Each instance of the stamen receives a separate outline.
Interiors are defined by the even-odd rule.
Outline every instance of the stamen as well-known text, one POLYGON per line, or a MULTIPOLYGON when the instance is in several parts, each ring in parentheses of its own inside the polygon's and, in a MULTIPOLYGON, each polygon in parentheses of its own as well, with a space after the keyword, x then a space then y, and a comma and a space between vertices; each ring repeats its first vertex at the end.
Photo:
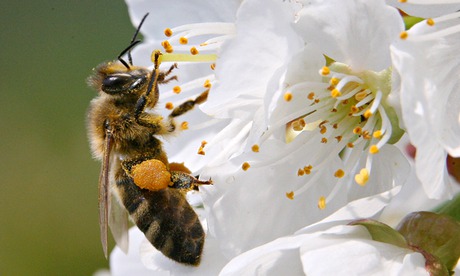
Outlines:
POLYGON ((212 85, 209 79, 206 79, 203 86, 204 86, 204 88, 210 89, 212 85))
POLYGON ((188 122, 184 121, 185 122, 182 122, 180 127, 182 131, 183 130, 187 130, 189 127, 188 126, 188 122))
POLYGON ((242 165, 242 169, 245 171, 246 171, 250 168, 250 164, 248 162, 244 162, 242 165))
POLYGON ((379 147, 378 149, 377 145, 372 145, 369 149, 369 153, 374 154, 378 153, 379 151, 379 147))
POLYGON ((299 176, 303 176, 305 173, 306 172, 302 169, 298 169, 297 175, 299 176))
POLYGON ((292 190, 291 192, 287 192, 286 195, 287 198, 291 200, 295 199, 294 198, 294 193, 292 190))
POLYGON ((170 28, 166 28, 164 31, 165 36, 170 37, 172 36, 173 32, 170 28))
POLYGON ((310 92, 307 97, 309 100, 313 100, 315 96, 315 93, 314 92, 310 92))
POLYGON ((345 172, 341 169, 337 170, 334 174, 334 176, 338 178, 342 178, 345 174, 345 172))
POLYGON ((214 63, 213 62, 210 66, 211 70, 215 70, 216 64, 214 63))
POLYGON ((195 55, 199 54, 199 51, 195 48, 197 47, 193 47, 190 49, 190 53, 193 55, 195 55))
POLYGON ((251 147, 251 148, 253 152, 259 152, 259 145, 256 144, 251 147))
POLYGON ((318 201, 318 207, 320 210, 324 210, 326 207, 326 200, 324 196, 321 196, 318 201))
POLYGON ((175 94, 179 94, 181 91, 181 87, 179 86, 175 86, 174 88, 173 86, 173 91, 175 94))
POLYGON ((334 88, 331 92, 331 97, 336 98, 341 96, 342 94, 338 89, 334 88))
POLYGON ((379 138, 382 136, 382 131, 380 130, 378 130, 373 133, 373 137, 378 139, 379 138))
POLYGON ((165 104, 165 108, 169 110, 171 110, 175 107, 174 106, 172 102, 168 102, 165 104))
POLYGON ((404 39, 403 40, 407 39, 408 35, 408 32, 406 31, 404 31, 400 33, 400 39, 404 39))
POLYGON ((288 102, 292 100, 293 96, 292 93, 288 92, 287 91, 284 95, 284 100, 288 102))
POLYGON ((322 68, 320 72, 321 75, 326 76, 330 74, 330 70, 329 67, 326 66, 322 67, 322 68))
POLYGON ((433 26, 435 23, 433 19, 432 18, 428 18, 426 21, 426 22, 429 26, 433 26))
POLYGON ((201 155, 205 155, 205 153, 204 148, 207 143, 204 139, 201 143, 201 145, 197 153, 201 155))
POLYGON ((180 37, 179 42, 179 43, 183 45, 188 44, 188 38, 186 37, 180 37))
POLYGON ((365 186, 369 179, 369 174, 368 170, 364 168, 365 169, 361 169, 359 174, 355 175, 355 179, 356 183, 360 185, 361 186, 365 186))

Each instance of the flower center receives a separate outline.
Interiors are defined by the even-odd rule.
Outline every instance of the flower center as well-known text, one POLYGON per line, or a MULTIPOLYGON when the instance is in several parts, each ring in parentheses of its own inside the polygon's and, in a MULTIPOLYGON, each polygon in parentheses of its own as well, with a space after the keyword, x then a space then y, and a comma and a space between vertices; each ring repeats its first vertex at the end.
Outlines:
MULTIPOLYGON (((387 69, 380 72, 367 71, 355 72, 345 64, 335 62, 330 65, 320 69, 318 73, 322 76, 323 86, 316 85, 316 90, 306 92, 304 88, 311 89, 311 85, 297 84, 287 88, 284 98, 285 102, 292 102, 299 93, 308 93, 307 99, 311 102, 300 112, 305 114, 290 122, 287 128, 287 141, 291 142, 303 132, 307 132, 318 141, 318 147, 325 147, 321 156, 315 160, 319 164, 306 164, 296 173, 300 177, 314 175, 319 178, 321 174, 314 174, 315 170, 328 170, 338 179, 342 178, 351 170, 356 169, 355 165, 363 153, 367 155, 366 163, 354 177, 355 182, 364 187, 371 176, 371 170, 372 158, 385 144, 397 142, 403 133, 398 126, 398 121, 394 111, 390 106, 386 104, 386 100, 391 90, 391 69, 387 69), (328 167, 330 160, 328 156, 338 155, 342 160, 346 168, 340 168, 332 169, 328 167)), ((325 209, 326 204, 335 194, 339 190, 338 186, 326 197, 321 196, 318 205, 321 209, 325 209)), ((298 194, 307 190, 310 185, 306 185, 293 193, 298 194)), ((308 182, 314 182, 313 178, 308 182)))

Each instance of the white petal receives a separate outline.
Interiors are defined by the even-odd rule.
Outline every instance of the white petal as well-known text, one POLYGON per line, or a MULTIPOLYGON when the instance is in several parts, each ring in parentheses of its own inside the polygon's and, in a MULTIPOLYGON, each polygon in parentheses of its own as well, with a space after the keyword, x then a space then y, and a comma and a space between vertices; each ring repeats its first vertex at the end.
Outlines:
POLYGON ((147 12, 150 13, 149 17, 141 31, 148 39, 154 39, 158 41, 163 40, 164 36, 163 32, 166 28, 170 28, 182 25, 201 22, 234 22, 237 8, 241 5, 239 0, 216 1, 212 0, 190 0, 186 1, 176 0, 160 1, 138 0, 126 0, 133 25, 137 26, 142 18, 147 12))
POLYGON ((305 1, 305 6, 300 13, 300 18, 296 25, 300 33, 307 43, 318 44, 323 53, 336 61, 350 65, 355 71, 366 70, 380 71, 389 67, 391 63, 388 48, 390 44, 404 28, 401 17, 396 9, 385 5, 384 1, 376 0, 372 1, 362 0, 357 1, 351 0, 334 0, 332 1, 305 1))
POLYGON ((286 2, 271 0, 249 0, 243 2, 239 10, 236 23, 237 31, 236 37, 222 46, 220 58, 216 64, 216 75, 219 82, 213 87, 213 91, 208 100, 203 106, 203 110, 209 114, 227 117, 231 115, 241 117, 234 113, 239 110, 253 114, 263 103, 263 97, 267 90, 267 83, 281 66, 286 63, 290 53, 301 46, 300 40, 291 28, 294 17, 291 5, 286 2))
POLYGON ((386 0, 387 3, 406 12, 407 14, 426 18, 439 16, 450 13, 460 10, 460 1, 456 0, 410 0, 404 3, 398 0, 386 0))

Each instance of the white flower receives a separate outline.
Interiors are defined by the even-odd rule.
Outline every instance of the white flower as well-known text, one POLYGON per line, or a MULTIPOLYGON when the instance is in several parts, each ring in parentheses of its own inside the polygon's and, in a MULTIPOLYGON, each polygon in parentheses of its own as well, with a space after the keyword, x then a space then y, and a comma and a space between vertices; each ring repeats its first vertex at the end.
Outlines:
POLYGON ((388 4, 393 6, 402 10, 408 14, 414 16, 425 17, 434 17, 442 15, 460 10, 460 1, 456 0, 408 0, 404 1, 398 0, 385 0, 388 4))
POLYGON ((403 183, 408 170, 407 162, 398 149, 388 144, 397 140, 401 134, 394 112, 386 101, 391 89, 391 62, 389 45, 403 29, 402 19, 396 10, 385 5, 383 1, 332 1, 308 4, 297 14, 293 4, 275 1, 245 1, 238 12, 236 38, 224 44, 216 70, 218 80, 212 94, 216 97, 202 108, 207 112, 230 118, 241 129, 234 134, 242 151, 234 153, 229 161, 208 164, 202 175, 212 177, 216 185, 202 188, 202 192, 210 231, 220 242, 226 256, 234 256, 278 237, 293 233, 298 229, 321 219, 353 200, 385 192, 403 183), (286 141, 286 125, 298 132, 286 141), (323 54, 337 61, 323 70, 326 62, 323 54), (293 24, 298 28, 298 34, 293 32, 293 24), (299 43, 299 38, 308 44, 299 43))
POLYGON ((321 222, 298 231, 295 235, 283 237, 246 252, 233 259, 225 266, 220 275, 315 275, 428 275, 425 269, 425 260, 423 256, 410 250, 379 242, 374 241, 365 228, 358 226, 346 226, 347 220, 339 222, 334 220, 338 218, 348 219, 356 216, 353 212, 374 216, 386 205, 375 198, 373 199, 363 199, 349 204, 331 217, 326 219, 321 222))
POLYGON ((459 86, 460 62, 460 55, 458 51, 460 43, 460 25, 459 12, 437 18, 425 20, 417 24, 407 31, 402 33, 400 41, 395 42, 392 51, 394 67, 400 76, 400 91, 394 95, 400 99, 403 120, 412 144, 416 147, 417 151, 415 162, 418 177, 422 182, 426 192, 431 198, 444 199, 452 197, 452 190, 446 166, 446 154, 456 157, 460 157, 460 90, 459 86))

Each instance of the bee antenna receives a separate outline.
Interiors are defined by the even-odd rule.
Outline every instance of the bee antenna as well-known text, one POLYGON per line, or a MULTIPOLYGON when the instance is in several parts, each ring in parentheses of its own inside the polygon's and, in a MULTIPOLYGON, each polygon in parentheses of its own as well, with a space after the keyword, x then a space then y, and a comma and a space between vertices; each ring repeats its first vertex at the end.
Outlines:
POLYGON ((137 36, 139 33, 140 29, 142 26, 146 18, 149 14, 150 13, 146 13, 142 19, 137 29, 136 30, 132 39, 129 46, 122 51, 118 56, 118 60, 129 70, 130 68, 130 64, 131 66, 133 65, 131 53, 132 48, 135 48, 133 47, 142 41, 140 40, 136 40, 137 36), (124 60, 122 58, 123 55, 128 52, 128 58, 129 64, 124 60))

